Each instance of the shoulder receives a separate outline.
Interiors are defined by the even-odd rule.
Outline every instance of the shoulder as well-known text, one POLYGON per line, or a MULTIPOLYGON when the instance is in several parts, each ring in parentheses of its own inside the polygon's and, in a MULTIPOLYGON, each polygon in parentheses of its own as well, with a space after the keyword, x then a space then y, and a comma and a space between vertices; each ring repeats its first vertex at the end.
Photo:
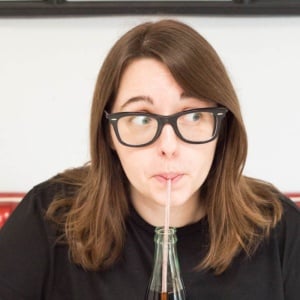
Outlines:
POLYGON ((62 173, 56 175, 49 179, 34 186, 27 194, 24 199, 33 201, 37 205, 46 209, 55 199, 67 199, 72 200, 81 187, 85 181, 88 173, 89 168, 84 166, 85 167, 76 168, 68 170, 62 173))
POLYGON ((16 208, 5 224, 1 229, 0 234, 0 295, 7 295, 7 299, 23 299, 21 295, 25 295, 24 299, 39 299, 44 287, 44 281, 48 277, 47 270, 53 260, 53 251, 57 238, 57 228, 45 218, 46 210, 58 193, 68 193, 71 187, 66 184, 60 183, 53 179, 50 179, 33 187, 25 196, 16 208))
MULTIPOLYGON (((57 199, 68 198, 71 203, 73 201, 75 192, 76 188, 72 185, 61 181, 59 176, 55 176, 55 177, 35 185, 24 197, 10 216, 1 230, 0 239, 5 240, 6 236, 8 240, 10 236, 19 237, 20 240, 23 240, 23 236, 34 238, 35 241, 40 240, 44 240, 45 236, 55 237, 58 229, 56 225, 46 216, 49 208, 57 199)), ((67 210, 69 208, 65 206, 67 210)), ((1 240, 0 242, 0 248, 1 246, 1 240)))
MULTIPOLYGON (((287 293, 291 294, 296 295, 296 286, 299 286, 300 274, 300 255, 299 257, 300 249, 300 211, 296 204, 291 200, 284 196, 279 197, 283 207, 283 212, 281 220, 278 223, 275 229, 275 234, 279 248, 280 258, 282 270, 282 274, 285 281, 286 289, 287 293)), ((290 299, 296 299, 295 297, 290 299)))
POLYGON ((295 222, 300 225, 300 210, 298 206, 297 206, 295 202, 283 195, 281 195, 279 199, 280 199, 281 203, 282 203, 283 211, 282 221, 285 222, 292 221, 290 222, 295 222))
POLYGON ((282 205, 283 211, 281 219, 275 227, 275 231, 279 237, 281 243, 293 245, 298 245, 300 252, 300 210, 294 202, 290 199, 281 194, 280 199, 282 205))
POLYGON ((75 194, 76 189, 73 185, 60 181, 59 175, 49 179, 36 185, 27 193, 22 201, 21 201, 20 205, 25 204, 31 204, 37 208, 44 210, 48 208, 51 203, 57 198, 70 197, 75 194))

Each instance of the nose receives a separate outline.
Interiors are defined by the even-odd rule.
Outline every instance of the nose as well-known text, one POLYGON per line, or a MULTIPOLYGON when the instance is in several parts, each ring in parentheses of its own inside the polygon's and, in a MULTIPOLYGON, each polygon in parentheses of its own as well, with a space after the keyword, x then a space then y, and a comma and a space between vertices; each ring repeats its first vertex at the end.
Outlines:
POLYGON ((179 139, 174 131, 174 130, 170 124, 165 124, 159 137, 157 141, 159 155, 169 158, 176 156, 177 151, 178 147, 179 139))

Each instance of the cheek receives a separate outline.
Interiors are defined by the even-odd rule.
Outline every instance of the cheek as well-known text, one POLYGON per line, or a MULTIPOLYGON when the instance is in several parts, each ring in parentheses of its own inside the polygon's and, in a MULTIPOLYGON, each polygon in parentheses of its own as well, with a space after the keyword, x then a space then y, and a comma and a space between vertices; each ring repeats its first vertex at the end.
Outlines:
POLYGON ((116 151, 117 154, 121 163, 123 169, 129 180, 130 181, 135 177, 139 177, 143 169, 144 164, 145 164, 148 153, 144 153, 141 149, 130 147, 125 146, 121 144, 120 143, 117 138, 113 129, 112 128, 110 132, 111 136, 111 146, 114 151, 116 151))
POLYGON ((118 153, 120 161, 125 173, 126 173, 127 177, 132 177, 132 175, 136 175, 141 168, 139 167, 140 165, 138 160, 135 155, 123 153, 118 153))
POLYGON ((114 142, 115 151, 116 151, 120 161, 123 169, 126 175, 130 182, 132 182, 132 180, 138 180, 142 178, 143 176, 144 170, 147 169, 147 160, 148 154, 141 153, 134 148, 127 147, 120 144, 120 143, 116 142, 115 144, 114 142))
POLYGON ((214 158, 216 146, 216 142, 200 145, 200 151, 197 151, 197 154, 192 156, 191 154, 190 157, 190 161, 189 163, 193 166, 198 166, 197 170, 201 175, 201 177, 207 176, 210 170, 214 158))

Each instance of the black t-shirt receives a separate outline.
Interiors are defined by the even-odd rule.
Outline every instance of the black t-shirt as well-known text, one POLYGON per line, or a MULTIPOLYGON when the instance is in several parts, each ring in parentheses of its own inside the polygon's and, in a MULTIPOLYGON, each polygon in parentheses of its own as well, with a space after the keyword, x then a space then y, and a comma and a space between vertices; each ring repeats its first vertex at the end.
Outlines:
MULTIPOLYGON (((127 232, 124 252, 121 259, 109 270, 96 272, 88 271, 70 262, 67 246, 55 243, 56 238, 53 226, 43 218, 45 211, 58 189, 67 187, 61 184, 51 185, 46 182, 36 187, 29 192, 19 205, 0 232, 0 300, 121 300, 143 300, 152 271, 154 248, 154 227, 146 223, 133 208, 126 222, 127 232)), ((284 216, 271 233, 270 238, 264 241, 251 259, 242 254, 236 257, 229 268, 221 275, 215 276, 212 271, 195 271, 195 267, 203 257, 207 243, 208 223, 206 217, 196 223, 177 229, 177 247, 181 272, 186 290, 188 300, 300 300, 300 212, 292 201, 283 197, 284 216)))

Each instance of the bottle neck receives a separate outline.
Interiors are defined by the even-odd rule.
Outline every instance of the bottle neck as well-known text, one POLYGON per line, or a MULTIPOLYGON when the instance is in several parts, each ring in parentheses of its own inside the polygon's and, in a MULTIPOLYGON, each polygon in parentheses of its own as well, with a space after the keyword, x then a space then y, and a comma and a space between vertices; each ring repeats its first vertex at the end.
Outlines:
POLYGON ((154 272, 158 278, 161 278, 163 270, 164 270, 163 265, 166 264, 167 268, 165 268, 168 277, 173 275, 169 272, 177 272, 177 263, 178 257, 177 259, 176 242, 177 244, 176 229, 174 228, 169 228, 168 234, 166 239, 164 227, 157 227, 155 230, 154 242, 155 242, 154 265, 154 272), (165 245, 165 239, 167 242, 165 245))
POLYGON ((146 293, 146 300, 168 300, 172 299, 181 300, 186 300, 184 287, 180 272, 177 254, 176 245, 177 240, 175 228, 169 228, 168 235, 165 235, 164 228, 159 226, 155 231, 154 242, 155 240, 155 247, 153 271, 151 277, 149 286, 146 293), (164 238, 168 236, 168 240, 164 238), (167 243, 164 243, 165 239, 167 243))
MULTIPOLYGON (((154 240, 156 247, 163 245, 165 237, 165 232, 164 227, 156 227, 155 229, 155 233, 154 240)), ((175 246, 176 242, 177 244, 176 228, 172 227, 169 227, 168 234, 168 244, 171 246, 175 246)))
POLYGON ((182 283, 178 260, 176 244, 177 243, 176 228, 169 228, 168 234, 167 245, 164 244, 165 236, 165 232, 163 227, 158 227, 155 231, 154 242, 155 240, 154 268, 153 266, 152 281, 150 289, 169 292, 176 293, 183 291, 183 281, 182 283))

